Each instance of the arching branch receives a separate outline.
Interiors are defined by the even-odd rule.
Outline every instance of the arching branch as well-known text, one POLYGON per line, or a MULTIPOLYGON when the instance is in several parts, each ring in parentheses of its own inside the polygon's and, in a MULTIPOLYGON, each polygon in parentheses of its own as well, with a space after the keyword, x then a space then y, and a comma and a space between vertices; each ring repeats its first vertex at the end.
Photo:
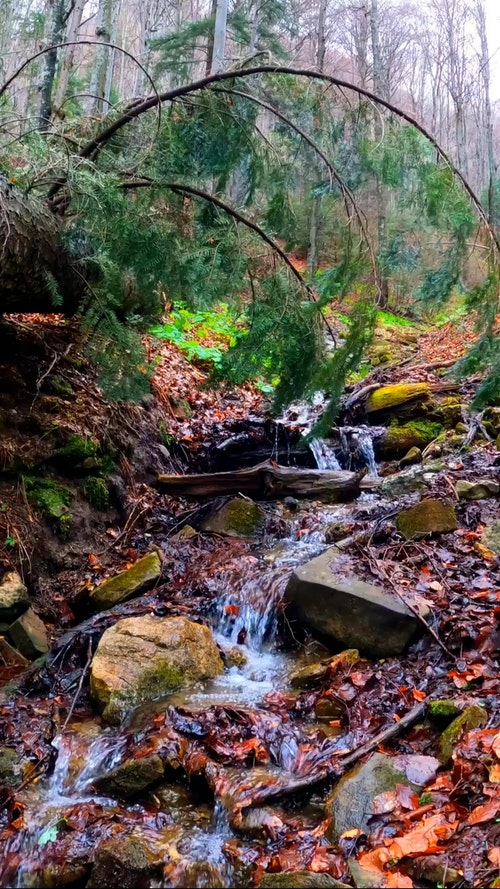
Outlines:
MULTIPOLYGON (((120 129, 158 104, 176 99, 224 81, 251 77, 260 74, 282 74, 330 83, 340 89, 350 90, 389 111, 397 117, 404 120, 420 132, 434 148, 439 156, 460 182, 480 217, 500 256, 500 242, 488 219, 485 211, 470 185, 432 135, 419 121, 395 105, 372 92, 347 81, 317 71, 283 66, 262 65, 249 68, 226 71, 211 75, 196 81, 133 103, 125 110, 124 114, 99 133, 83 147, 80 153, 81 157, 90 159, 94 158, 102 146, 112 138, 120 129)), ((52 197, 63 186, 64 182, 54 184, 48 197, 52 197)))

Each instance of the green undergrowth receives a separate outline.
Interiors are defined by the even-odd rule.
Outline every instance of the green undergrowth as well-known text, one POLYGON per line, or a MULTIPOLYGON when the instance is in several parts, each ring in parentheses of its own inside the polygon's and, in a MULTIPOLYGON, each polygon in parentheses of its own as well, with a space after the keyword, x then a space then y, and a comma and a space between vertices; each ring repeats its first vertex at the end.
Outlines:
POLYGON ((191 312, 183 302, 175 302, 167 321, 163 324, 156 325, 150 329, 150 333, 160 339, 164 339, 172 343, 185 353, 188 360, 195 360, 206 361, 214 365, 220 364, 224 352, 229 347, 235 344, 237 335, 240 331, 240 327, 229 310, 227 304, 221 304, 209 311, 191 312), (208 346, 207 341, 216 343, 208 346))

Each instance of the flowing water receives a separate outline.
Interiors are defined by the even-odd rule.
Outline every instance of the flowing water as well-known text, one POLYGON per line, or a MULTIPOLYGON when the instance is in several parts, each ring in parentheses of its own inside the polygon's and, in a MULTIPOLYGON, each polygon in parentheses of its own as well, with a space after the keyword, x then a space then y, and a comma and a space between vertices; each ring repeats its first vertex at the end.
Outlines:
MULTIPOLYGON (((52 742, 55 760, 52 773, 19 793, 19 800, 25 808, 24 825, 10 842, 4 866, 0 865, 0 884, 23 888, 53 886, 52 845, 61 829, 84 812, 99 812, 99 817, 126 822, 131 820, 133 836, 142 838, 154 849, 176 849, 166 883, 161 881, 150 886, 236 886, 233 867, 226 853, 227 842, 238 842, 231 829, 227 810, 217 799, 211 811, 184 787, 164 790, 166 823, 159 822, 141 805, 119 803, 116 799, 96 794, 93 783, 122 761, 126 740, 122 729, 103 727, 97 718, 83 723, 74 722, 52 742)), ((320 647, 300 655, 276 650, 278 607, 291 570, 324 550, 326 524, 369 515, 371 506, 359 503, 317 508, 304 534, 304 516, 299 514, 292 519, 290 535, 284 540, 266 542, 242 560, 230 560, 209 579, 214 605, 207 619, 221 648, 227 652, 236 647, 240 655, 240 663, 225 670, 223 676, 203 686, 183 691, 153 705, 149 713, 166 711, 169 706, 202 710, 218 705, 245 707, 270 718, 262 703, 267 693, 288 689, 290 673, 309 660, 319 661, 326 651, 320 647)), ((280 769, 289 774, 297 768, 299 748, 297 729, 276 726, 275 763, 276 781, 280 776, 280 769)), ((242 769, 237 769, 234 778, 235 793, 244 792, 242 769)), ((76 854, 71 846, 67 856, 76 854)))

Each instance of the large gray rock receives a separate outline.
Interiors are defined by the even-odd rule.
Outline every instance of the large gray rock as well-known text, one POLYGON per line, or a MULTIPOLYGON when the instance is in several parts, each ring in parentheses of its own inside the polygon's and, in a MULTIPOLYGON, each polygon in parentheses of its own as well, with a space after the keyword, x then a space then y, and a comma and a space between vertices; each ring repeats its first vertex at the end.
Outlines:
POLYGON ((335 842, 347 831, 357 829, 369 835, 371 818, 385 810, 385 799, 376 800, 380 795, 395 790, 397 784, 409 785, 416 790, 433 780, 440 763, 435 757, 419 755, 403 755, 392 757, 379 753, 374 753, 366 762, 357 766, 340 780, 327 801, 326 807, 327 813, 332 819, 327 832, 328 838, 335 842))
POLYGON ((9 571, 4 574, 0 583, 0 632, 4 632, 16 619, 28 609, 29 605, 29 598, 27 589, 18 573, 14 571, 9 571))
POLYGON ((162 618, 147 616, 123 619, 106 630, 99 643, 91 665, 90 689, 92 697, 105 720, 117 724, 126 712, 144 702, 159 698, 179 688, 188 686, 202 680, 215 677, 223 672, 222 659, 208 627, 190 621, 182 617, 162 618))
POLYGON ((335 557, 335 549, 330 549, 293 571, 285 591, 285 600, 296 608, 302 620, 313 629, 351 648, 359 649, 378 657, 390 656, 401 653, 420 627, 419 621, 398 599, 381 588, 356 579, 335 576, 329 565, 335 557))
POLYGON ((8 633, 10 640, 17 650, 26 658, 33 660, 49 651, 49 645, 46 628, 43 622, 30 607, 9 628, 8 633))
POLYGON ((149 552, 126 570, 108 579, 89 592, 90 599, 93 609, 98 611, 110 608, 152 585, 161 576, 161 563, 157 552, 149 552))

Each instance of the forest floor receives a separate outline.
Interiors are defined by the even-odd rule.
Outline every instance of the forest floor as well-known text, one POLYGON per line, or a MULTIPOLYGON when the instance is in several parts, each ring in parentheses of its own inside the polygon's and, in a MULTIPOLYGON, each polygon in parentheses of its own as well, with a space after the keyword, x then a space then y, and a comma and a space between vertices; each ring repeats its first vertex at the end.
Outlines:
MULTIPOLYGON (((344 530, 371 533, 346 550, 343 569, 407 598, 416 596, 428 604, 430 630, 402 656, 330 667, 306 689, 279 688, 266 694, 258 710, 215 705, 198 712, 177 705, 126 737, 129 757, 159 742, 171 745, 171 759, 194 786, 205 782, 208 797, 227 800, 234 835, 224 845, 240 886, 256 886, 265 874, 305 871, 359 886, 500 886, 500 557, 483 543, 483 530, 500 516, 499 497, 460 502, 454 491, 457 479, 500 478, 500 453, 493 441, 477 440, 466 450, 443 450, 443 465, 430 483, 429 494, 454 504, 458 530, 421 540, 404 541, 396 530, 395 513, 411 500, 408 496, 356 513, 344 530), (324 801, 347 756, 373 740, 379 752, 440 758, 421 791, 401 785, 376 797, 377 812, 366 830, 349 830, 333 843, 324 801), (275 764, 277 743, 293 737, 299 749, 287 779, 262 769, 275 764), (319 700, 338 703, 336 714, 318 726, 319 700), (460 713, 448 753, 442 753, 442 731, 460 713), (403 731, 377 744, 378 733, 403 721, 403 731), (430 717, 424 709, 428 701, 452 702, 430 717), (250 825, 249 810, 262 814, 250 825)), ((48 630, 54 658, 30 667, 0 661, 0 681, 15 680, 2 694, 2 749, 13 746, 21 763, 20 786, 2 788, 3 880, 11 879, 23 857, 23 831, 28 827, 25 792, 54 767, 53 737, 64 732, 69 720, 85 722, 92 714, 88 683, 89 658, 102 632, 119 617, 151 613, 205 618, 213 607, 213 575, 255 570, 261 555, 252 543, 196 533, 193 537, 177 533, 206 514, 207 506, 163 495, 155 484, 158 473, 210 468, 213 448, 267 414, 271 404, 255 385, 214 390, 206 388, 207 368, 188 361, 174 344, 148 340, 149 356, 157 364, 150 395, 139 406, 106 403, 84 358, 73 325, 22 316, 3 330, 5 362, 0 377, 0 420, 3 426, 0 525, 3 570, 14 567, 23 574, 33 605, 48 630), (153 591, 108 611, 89 617, 87 592, 110 575, 129 566, 153 544, 162 551, 162 579, 153 591), (63 508, 47 514, 36 499, 41 477, 63 491, 63 508), (106 479, 110 500, 91 503, 89 479, 106 479), (65 532, 61 517, 70 514, 72 526, 65 532)), ((163 811, 152 794, 133 807, 117 802, 113 816, 92 805, 67 806, 59 817, 65 826, 40 842, 33 886, 86 885, 94 847, 103 839, 132 832, 139 822, 154 831, 163 811)), ((468 323, 446 324, 437 330, 420 328, 390 340, 391 359, 357 384, 442 380, 433 364, 458 358, 474 334, 468 323)), ((318 533, 320 504, 305 502, 295 517, 278 501, 266 506, 266 535, 280 541, 294 533, 301 541, 318 533)), ((278 617, 278 646, 290 651, 315 650, 307 630, 278 617)), ((165 886, 228 885, 223 882, 198 882, 177 852, 164 867, 165 886)), ((460 392, 469 401, 475 381, 465 381, 460 392)))

